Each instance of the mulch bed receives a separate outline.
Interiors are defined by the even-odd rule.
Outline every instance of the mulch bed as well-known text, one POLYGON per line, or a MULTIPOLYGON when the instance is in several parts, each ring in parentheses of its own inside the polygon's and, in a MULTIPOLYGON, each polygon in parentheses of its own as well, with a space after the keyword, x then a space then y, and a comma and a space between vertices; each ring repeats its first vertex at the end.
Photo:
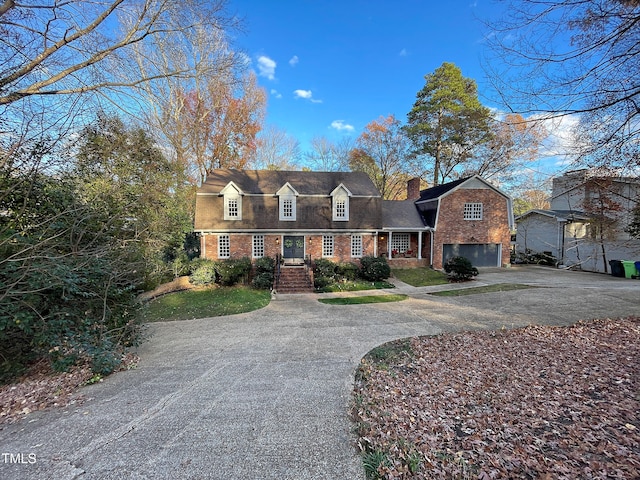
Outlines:
POLYGON ((466 332, 411 339, 409 351, 383 363, 366 356, 362 362, 355 388, 353 413, 359 436, 358 442, 369 478, 464 479, 628 479, 640 477, 640 317, 582 322, 570 327, 533 326, 514 330, 466 332))

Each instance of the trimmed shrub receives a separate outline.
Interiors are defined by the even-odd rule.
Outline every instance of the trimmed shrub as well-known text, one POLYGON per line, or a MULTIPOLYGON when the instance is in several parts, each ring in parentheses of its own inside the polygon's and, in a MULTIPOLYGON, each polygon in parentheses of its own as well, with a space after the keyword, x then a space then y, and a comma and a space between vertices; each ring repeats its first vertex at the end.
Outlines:
POLYGON ((329 260, 325 259, 317 259, 314 263, 313 272, 314 270, 314 277, 324 277, 331 282, 335 280, 336 272, 337 268, 337 264, 329 260))
POLYGON ((368 281, 380 281, 389 278, 391 270, 385 257, 364 256, 361 260, 361 276, 368 281))
POLYGON ((477 276, 478 272, 477 268, 473 267, 471 263, 467 258, 460 256, 456 256, 447 260, 447 261, 444 265, 444 270, 452 281, 469 281, 473 276, 477 276))
POLYGON ((216 278, 216 264, 213 260, 198 258, 193 260, 190 265, 190 269, 191 273, 189 277, 190 282, 195 285, 206 285, 214 283, 216 278))
POLYGON ((272 288, 274 280, 274 274, 275 260, 270 257, 263 257, 256 260, 254 265, 255 267, 255 274, 252 282, 252 286, 257 289, 261 289, 268 290, 272 288))
POLYGON ((253 288, 264 290, 270 290, 273 285, 274 277, 273 273, 262 272, 256 274, 252 280, 252 284, 253 288))
POLYGON ((335 279, 319 276, 314 276, 314 287, 319 290, 324 288, 333 283, 335 279))
POLYGON ((251 261, 247 256, 240 259, 227 259, 217 263, 215 269, 218 276, 219 283, 224 286, 232 286, 241 282, 246 283, 252 266, 251 261))
POLYGON ((336 270, 337 275, 349 281, 355 280, 359 274, 359 267, 352 263, 338 263, 336 270))

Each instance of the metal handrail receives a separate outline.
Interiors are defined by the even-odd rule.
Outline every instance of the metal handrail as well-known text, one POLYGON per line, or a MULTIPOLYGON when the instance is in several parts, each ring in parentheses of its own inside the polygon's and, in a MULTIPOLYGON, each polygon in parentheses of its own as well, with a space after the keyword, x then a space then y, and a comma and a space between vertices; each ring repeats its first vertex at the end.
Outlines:
POLYGON ((282 256, 279 252, 276 256, 274 270, 274 287, 273 289, 277 291, 277 289, 279 286, 281 271, 281 262, 282 256))
POLYGON ((310 286, 313 286, 313 281, 310 275, 310 272, 312 272, 312 259, 310 254, 307 254, 304 259, 304 263, 305 273, 307 280, 310 286))

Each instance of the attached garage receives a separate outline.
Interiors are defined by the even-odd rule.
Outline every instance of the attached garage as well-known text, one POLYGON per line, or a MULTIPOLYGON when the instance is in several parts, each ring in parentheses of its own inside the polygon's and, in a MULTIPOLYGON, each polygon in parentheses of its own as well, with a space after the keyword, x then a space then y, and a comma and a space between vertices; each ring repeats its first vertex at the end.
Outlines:
POLYGON ((501 244, 443 244, 443 265, 450 258, 456 256, 461 256, 470 260, 473 266, 478 267, 497 267, 501 266, 501 244))

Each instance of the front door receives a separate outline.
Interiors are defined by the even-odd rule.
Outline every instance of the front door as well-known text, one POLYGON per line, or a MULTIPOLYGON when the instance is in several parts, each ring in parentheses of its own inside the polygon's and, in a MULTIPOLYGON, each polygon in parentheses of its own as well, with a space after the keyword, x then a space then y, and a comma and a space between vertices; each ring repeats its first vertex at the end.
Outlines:
POLYGON ((304 236, 284 236, 283 243, 283 256, 286 261, 300 261, 300 262, 304 261, 304 236))

